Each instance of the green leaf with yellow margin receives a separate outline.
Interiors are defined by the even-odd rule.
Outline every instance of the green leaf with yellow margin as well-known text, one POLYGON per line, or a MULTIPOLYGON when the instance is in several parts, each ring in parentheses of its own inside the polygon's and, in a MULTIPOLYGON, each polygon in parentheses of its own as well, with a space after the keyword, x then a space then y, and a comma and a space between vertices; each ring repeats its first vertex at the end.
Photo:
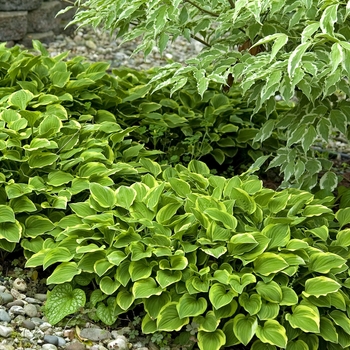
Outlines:
POLYGON ((286 333, 286 329, 275 320, 266 320, 263 326, 260 326, 260 324, 256 330, 256 335, 262 342, 271 344, 281 348, 285 349, 287 344, 288 340, 286 333))
POLYGON ((209 332, 201 331, 198 332, 198 346, 200 350, 217 350, 221 349, 221 347, 225 345, 226 341, 226 337, 223 331, 219 329, 218 329, 213 332, 209 332))

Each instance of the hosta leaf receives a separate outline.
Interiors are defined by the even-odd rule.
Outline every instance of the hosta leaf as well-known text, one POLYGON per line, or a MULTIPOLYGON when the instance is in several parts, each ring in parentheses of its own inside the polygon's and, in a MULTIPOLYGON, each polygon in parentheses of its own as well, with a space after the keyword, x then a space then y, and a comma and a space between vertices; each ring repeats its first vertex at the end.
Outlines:
POLYGON ((28 160, 28 164, 30 168, 43 168, 47 166, 51 165, 58 160, 59 156, 53 153, 49 152, 35 152, 30 156, 28 160))
POLYGON ((222 346, 224 346, 226 342, 226 337, 223 331, 219 329, 218 329, 213 332, 208 332, 202 331, 202 330, 198 332, 198 345, 200 350, 210 349, 214 350, 218 350, 222 348, 222 346))
POLYGON ((8 242, 17 243, 20 241, 22 232, 22 227, 18 221, 13 222, 15 223, 9 222, 1 222, 0 225, 0 239, 4 239, 8 242))
POLYGON ((54 224, 47 217, 36 215, 32 215, 27 218, 25 222, 25 228, 24 235, 27 237, 31 237, 35 238, 39 235, 49 232, 55 228, 54 224))
POLYGON ((260 321, 261 320, 266 320, 275 319, 278 315, 280 311, 280 307, 279 304, 271 302, 268 302, 264 300, 262 300, 261 308, 260 309, 257 315, 260 321))
POLYGON ((239 296, 239 303, 249 314, 250 315, 254 315, 258 313, 260 311, 262 303, 260 295, 254 293, 250 295, 248 293, 244 292, 239 296))
POLYGON ((56 247, 58 248, 54 248, 48 252, 45 256, 43 263, 43 268, 45 269, 51 265, 60 262, 67 262, 71 260, 74 256, 74 253, 73 253, 68 249, 64 247, 56 247))
POLYGON ((143 259, 136 261, 131 261, 131 262, 129 266, 129 271, 131 279, 133 282, 138 280, 143 279, 150 277, 152 270, 153 264, 148 264, 147 260, 143 259))
POLYGON ((350 208, 341 208, 336 212, 335 216, 339 223, 340 227, 342 227, 350 223, 350 208))
POLYGON ((193 322, 197 324, 198 324, 198 330, 201 331, 210 332, 214 332, 217 328, 220 322, 220 319, 216 317, 216 315, 214 311, 209 311, 204 315, 206 316, 198 316, 193 318, 193 322))
POLYGON ((237 293, 235 292, 230 288, 220 283, 215 283, 210 287, 209 294, 209 299, 215 309, 217 310, 226 305, 230 304, 233 298, 237 296, 237 293))
POLYGON ((343 266, 346 262, 346 260, 338 255, 336 254, 331 253, 327 252, 325 253, 321 252, 319 253, 315 252, 317 253, 312 254, 308 265, 309 265, 309 270, 321 273, 326 273, 330 272, 331 269, 335 268, 339 268, 343 266))
POLYGON ((105 208, 109 208, 113 207, 116 203, 116 196, 113 190, 108 187, 100 185, 101 184, 95 183, 90 183, 90 190, 92 198, 102 207, 105 208))
POLYGON ((86 298, 84 291, 77 288, 74 290, 70 284, 56 285, 53 290, 48 293, 48 298, 45 305, 46 316, 51 324, 54 325, 60 321, 66 316, 73 313, 77 312, 81 308, 85 306, 86 298))
POLYGON ((114 267, 114 264, 110 263, 107 259, 99 259, 101 260, 97 260, 94 265, 94 270, 96 274, 100 277, 104 276, 108 270, 109 270, 114 267))
POLYGON ((40 136, 42 137, 46 137, 51 136, 58 133, 62 127, 62 121, 57 116, 53 115, 48 115, 50 116, 46 116, 40 124, 38 130, 40 136))
POLYGON ((34 96, 30 91, 26 90, 20 90, 13 93, 9 96, 8 101, 10 106, 14 106, 20 108, 21 110, 25 110, 28 104, 34 97, 34 96))
POLYGON ((246 316, 242 314, 239 314, 234 317, 233 322, 233 327, 234 333, 237 338, 242 344, 246 346, 248 344, 255 334, 258 324, 256 316, 246 316))
POLYGON ((122 207, 126 209, 129 209, 133 203, 136 197, 137 193, 133 188, 125 186, 120 186, 115 192, 115 196, 116 200, 115 205, 122 207))
POLYGON ((183 180, 175 178, 171 178, 170 177, 169 182, 174 191, 181 197, 185 198, 191 193, 191 189, 189 184, 183 180))
POLYGON ((167 204, 163 207, 157 212, 156 219, 158 223, 163 224, 167 223, 175 214, 180 207, 182 205, 179 203, 171 203, 167 204))
POLYGON ((128 310, 133 303, 134 301, 134 296, 129 292, 125 290, 123 291, 118 292, 116 299, 117 304, 119 305, 121 309, 126 310, 128 310))
POLYGON ((176 308, 178 312, 180 319, 187 317, 192 317, 197 316, 202 314, 206 311, 207 307, 207 303, 206 299, 202 298, 203 297, 197 299, 195 296, 188 294, 184 294, 177 303, 176 308))
POLYGON ((282 300, 283 296, 283 294, 281 288, 277 283, 273 281, 266 283, 259 281, 256 286, 256 290, 259 295, 264 299, 273 303, 278 303, 282 300))
POLYGON ((4 223, 6 222, 11 223, 15 223, 16 222, 14 213, 13 209, 9 206, 4 205, 0 205, 0 223, 4 223))
POLYGON ((267 225, 262 231, 262 235, 263 234, 270 239, 269 245, 269 249, 272 249, 278 247, 284 247, 290 240, 290 230, 289 225, 285 224, 269 224, 271 225, 267 225))
POLYGON ((74 277, 82 272, 82 270, 78 268, 76 263, 74 262, 64 262, 62 263, 56 267, 52 274, 47 278, 47 284, 61 284, 66 282, 70 282, 74 277))
POLYGON ((105 276, 100 280, 99 285, 102 292, 108 295, 112 295, 115 291, 117 291, 121 284, 120 282, 116 280, 111 280, 113 279, 108 276, 105 276))
POLYGON ((108 261, 117 266, 119 266, 123 260, 124 261, 127 257, 127 255, 122 251, 113 251, 113 252, 107 255, 107 257, 108 261))
POLYGON ((254 261, 254 271, 259 274, 266 276, 267 276, 273 273, 276 273, 284 269, 290 265, 283 259, 283 258, 276 254, 274 253, 266 252, 262 254, 254 261))
POLYGON ((162 270, 158 270, 157 273, 156 280, 161 287, 165 289, 167 287, 172 284, 177 282, 181 280, 182 276, 182 275, 181 271, 162 270))
POLYGON ((204 211, 204 214, 209 216, 211 219, 219 222, 223 224, 225 228, 234 230, 236 228, 237 224, 237 219, 228 213, 215 208, 209 208, 204 211))
POLYGON ((337 282, 330 278, 323 276, 318 276, 320 277, 316 277, 308 279, 305 283, 305 291, 302 293, 307 296, 313 295, 317 297, 324 295, 325 295, 336 292, 341 288, 341 285, 337 282))
POLYGON ((334 343, 338 343, 338 334, 336 329, 333 323, 329 318, 321 316, 320 321, 320 336, 325 340, 334 343))
POLYGON ((286 329, 275 320, 266 320, 263 326, 259 325, 256 331, 256 335, 262 342, 277 346, 278 347, 282 348, 286 348, 286 347, 288 340, 286 332, 286 329))
POLYGON ((132 288, 132 292, 136 300, 137 299, 148 298, 151 296, 156 295, 160 295, 162 292, 162 287, 158 286, 156 282, 153 278, 150 277, 145 279, 141 280, 135 282, 132 288))
POLYGON ((288 341, 287 348, 289 350, 308 350, 310 349, 306 342, 300 339, 299 339, 295 341, 288 341))
POLYGON ((74 176, 69 173, 68 173, 61 171, 55 171, 49 173, 47 182, 49 185, 56 186, 60 186, 69 182, 73 180, 74 178, 74 176))
POLYGON ((334 323, 343 329, 346 333, 350 335, 350 320, 346 315, 345 313, 338 310, 332 310, 329 315, 334 322, 334 323))
POLYGON ((231 199, 235 199, 235 206, 239 207, 241 209, 249 214, 253 214, 256 209, 256 204, 253 199, 249 196, 247 192, 239 188, 232 188, 229 195, 231 199))
POLYGON ((171 300, 170 294, 168 292, 164 292, 159 295, 154 295, 148 298, 144 299, 144 305, 145 309, 152 319, 156 319, 157 318, 159 313, 163 306, 170 302, 171 300))
POLYGON ((286 286, 281 286, 283 297, 280 303, 280 305, 286 305, 290 306, 295 305, 298 303, 298 296, 294 290, 293 289, 286 286))
POLYGON ((318 313, 312 308, 308 306, 304 305, 297 305, 293 310, 293 314, 287 313, 285 317, 293 328, 299 328, 305 332, 320 333, 320 317, 318 313))
POLYGON ((178 331, 185 325, 189 323, 189 318, 187 317, 181 319, 179 316, 177 309, 177 303, 175 302, 170 302, 162 307, 157 318, 157 325, 158 331, 163 331, 167 332, 178 331))

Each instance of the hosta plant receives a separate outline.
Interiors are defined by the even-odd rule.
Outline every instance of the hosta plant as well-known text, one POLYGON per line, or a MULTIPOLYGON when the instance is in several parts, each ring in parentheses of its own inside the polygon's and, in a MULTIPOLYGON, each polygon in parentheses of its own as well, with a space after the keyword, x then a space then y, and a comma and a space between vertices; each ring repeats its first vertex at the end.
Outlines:
POLYGON ((146 334, 159 331, 180 332, 182 341, 189 339, 194 328, 200 350, 213 350, 242 344, 253 349, 291 349, 295 348, 316 349, 345 349, 350 347, 348 248, 350 244, 349 208, 341 208, 334 214, 330 208, 334 202, 333 196, 319 198, 306 191, 288 189, 278 192, 264 188, 257 177, 248 173, 230 178, 213 175, 204 163, 192 160, 187 167, 179 165, 162 170, 158 164, 144 157, 139 160, 141 180, 130 184, 102 185, 90 180, 86 199, 68 204, 72 212, 57 222, 45 241, 40 238, 27 238, 22 245, 33 254, 26 263, 28 267, 56 267, 46 282, 56 285, 49 294, 46 306, 46 315, 51 323, 56 323, 85 305, 92 309, 92 318, 113 326, 120 315, 136 308, 143 311, 142 332, 146 334), (93 292, 85 287, 94 284, 93 292))
POLYGON ((164 67, 154 78, 154 91, 169 85, 172 93, 187 85, 190 79, 196 79, 198 93, 203 97, 211 82, 218 82, 227 90, 236 83, 255 105, 255 114, 264 107, 267 117, 276 109, 276 96, 288 101, 296 97, 295 109, 280 119, 266 119, 260 133, 255 138, 255 142, 262 142, 277 130, 284 131, 287 143, 273 154, 269 166, 279 168, 285 178, 282 187, 300 187, 311 189, 318 185, 321 189, 334 190, 337 184, 337 177, 330 170, 332 164, 315 158, 313 147, 317 144, 327 144, 333 132, 349 136, 348 129, 350 112, 347 100, 350 94, 349 83, 350 37, 349 24, 350 2, 337 0, 326 1, 316 0, 172 0, 165 2, 161 0, 117 1, 79 0, 75 2, 77 11, 73 24, 102 26, 128 41, 138 37, 143 39, 135 51, 143 50, 147 56, 156 45, 162 53, 169 43, 179 36, 200 41, 204 46, 198 56, 187 60, 185 65, 175 62, 164 67), (321 171, 325 172, 322 177, 317 176, 321 171))

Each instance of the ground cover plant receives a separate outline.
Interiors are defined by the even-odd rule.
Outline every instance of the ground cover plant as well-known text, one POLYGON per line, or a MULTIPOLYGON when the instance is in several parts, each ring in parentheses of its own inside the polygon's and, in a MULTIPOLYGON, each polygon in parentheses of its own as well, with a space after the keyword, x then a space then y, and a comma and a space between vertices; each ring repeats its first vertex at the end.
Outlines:
MULTIPOLYGON (((46 306, 46 314, 52 325, 86 307, 91 319, 111 326, 124 314, 136 309, 142 317, 141 326, 143 334, 177 333, 177 343, 210 350, 242 344, 253 349, 278 348, 340 349, 350 347, 348 278, 349 214, 345 194, 339 202, 334 197, 293 189, 278 191, 264 188, 252 168, 242 174, 227 178, 213 174, 206 163, 191 159, 186 165, 165 163, 161 150, 148 150, 140 140, 145 134, 143 120, 132 108, 136 110, 170 101, 170 96, 154 95, 157 102, 145 99, 146 83, 132 88, 129 82, 143 81, 142 74, 128 70, 107 74, 105 63, 89 64, 78 58, 63 62, 64 55, 50 59, 38 41, 33 44, 42 55, 33 55, 16 47, 9 50, 1 46, 0 122, 1 126, 0 242, 2 251, 23 250, 27 268, 43 268, 50 272, 46 282, 52 286, 46 306), (127 127, 127 117, 140 119, 139 124, 127 127), (19 61, 28 69, 17 69, 19 61), (161 164, 156 161, 161 156, 161 164)), ((208 97, 223 99, 221 89, 208 91, 208 97)), ((205 108, 215 107, 215 102, 209 102, 205 108)))
POLYGON ((205 0, 139 1, 87 0, 73 2, 78 7, 74 22, 81 25, 101 26, 116 33, 126 41, 139 37, 143 39, 136 51, 143 50, 147 56, 156 44, 162 53, 168 43, 179 36, 200 41, 203 45, 203 51, 196 57, 188 60, 184 66, 176 62, 164 67, 154 79, 157 83, 154 90, 170 85, 172 93, 187 85, 190 78, 197 80, 197 92, 203 97, 211 81, 222 84, 224 91, 237 83, 255 105, 255 114, 264 108, 268 117, 276 108, 276 94, 288 102, 294 97, 299 100, 294 109, 282 118, 266 118, 260 133, 256 135, 255 141, 261 142, 270 137, 275 130, 284 131, 287 143, 269 155, 269 167, 278 166, 284 178, 283 187, 292 187, 311 189, 317 186, 332 191, 336 188, 338 180, 334 172, 330 171, 332 164, 325 160, 315 159, 314 144, 327 143, 333 131, 344 134, 347 139, 350 113, 346 99, 349 95, 349 77, 350 37, 348 16, 350 7, 348 1, 298 0, 205 0))

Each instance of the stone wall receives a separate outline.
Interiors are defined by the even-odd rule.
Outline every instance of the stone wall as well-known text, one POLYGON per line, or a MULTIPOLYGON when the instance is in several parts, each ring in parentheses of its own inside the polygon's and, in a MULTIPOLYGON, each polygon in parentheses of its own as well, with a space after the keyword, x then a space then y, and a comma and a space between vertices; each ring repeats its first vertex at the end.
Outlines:
POLYGON ((55 35, 62 33, 70 34, 72 31, 72 26, 65 30, 64 28, 75 12, 69 11, 68 13, 55 17, 58 12, 70 4, 62 0, 0 0, 0 42, 19 43, 29 47, 33 39, 37 39, 44 43, 48 43, 53 40, 55 35))

